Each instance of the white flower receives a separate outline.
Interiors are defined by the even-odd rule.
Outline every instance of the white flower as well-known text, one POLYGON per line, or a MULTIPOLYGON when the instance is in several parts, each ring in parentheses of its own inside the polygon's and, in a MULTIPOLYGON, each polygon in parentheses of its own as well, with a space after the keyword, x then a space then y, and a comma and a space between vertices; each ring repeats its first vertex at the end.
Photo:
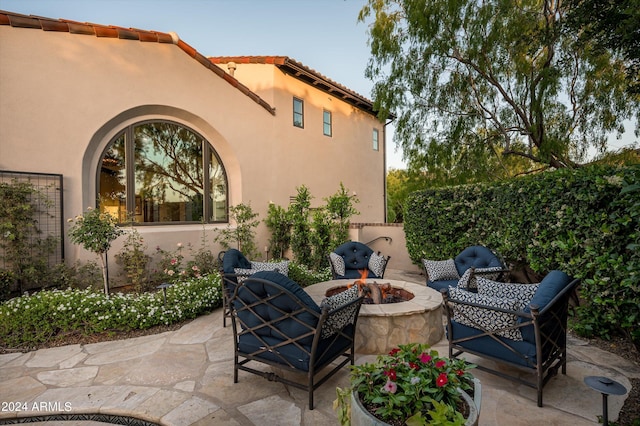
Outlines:
POLYGON ((180 248, 184 247, 183 246, 183 245, 180 241, 178 244, 177 242, 177 247, 180 248))
POLYGON ((170 270, 169 269, 166 273, 170 276, 173 276, 175 272, 176 271, 170 270))

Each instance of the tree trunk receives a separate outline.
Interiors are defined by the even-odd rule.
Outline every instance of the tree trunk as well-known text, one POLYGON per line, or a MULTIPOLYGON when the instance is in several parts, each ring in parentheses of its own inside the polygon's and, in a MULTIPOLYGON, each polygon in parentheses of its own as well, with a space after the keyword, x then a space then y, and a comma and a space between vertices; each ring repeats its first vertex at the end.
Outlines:
POLYGON ((102 272, 104 288, 104 292, 107 297, 109 296, 108 270, 107 267, 107 254, 106 252, 98 254, 100 258, 102 265, 102 272))

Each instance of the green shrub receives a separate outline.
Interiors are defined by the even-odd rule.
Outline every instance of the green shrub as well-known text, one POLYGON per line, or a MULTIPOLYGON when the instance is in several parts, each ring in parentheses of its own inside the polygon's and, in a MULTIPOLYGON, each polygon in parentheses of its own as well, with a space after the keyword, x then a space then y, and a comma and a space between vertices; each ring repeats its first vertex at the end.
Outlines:
POLYGON ((317 271, 312 270, 296 261, 289 262, 289 270, 288 277, 300 285, 300 286, 305 287, 321 282, 327 281, 332 279, 332 274, 329 267, 324 267, 317 271))
POLYGON ((0 304, 0 344, 3 348, 22 349, 29 349, 53 340, 62 335, 73 333, 88 335, 95 333, 114 331, 127 331, 137 329, 145 329, 158 325, 166 325, 197 317, 221 305, 221 280, 219 274, 212 274, 198 278, 188 278, 166 289, 166 305, 163 292, 144 293, 139 295, 116 293, 109 297, 103 293, 88 289, 46 290, 30 295, 21 296, 0 304))
POLYGON ((581 293, 585 303, 578 310, 575 327, 581 334, 605 337, 624 334, 640 347, 640 329, 638 309, 640 305, 640 255, 638 251, 640 240, 640 191, 634 190, 640 181, 640 167, 591 166, 573 170, 564 169, 516 179, 496 184, 468 185, 416 192, 408 198, 404 226, 409 254, 416 264, 421 258, 436 259, 452 258, 468 245, 483 244, 499 252, 511 266, 525 265, 541 275, 558 268, 582 280, 581 293))

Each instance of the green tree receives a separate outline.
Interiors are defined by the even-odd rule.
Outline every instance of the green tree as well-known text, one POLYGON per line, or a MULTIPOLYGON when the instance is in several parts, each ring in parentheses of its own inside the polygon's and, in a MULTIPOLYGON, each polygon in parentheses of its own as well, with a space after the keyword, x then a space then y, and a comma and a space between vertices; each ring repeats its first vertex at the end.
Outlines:
POLYGON ((291 249, 296 260, 300 263, 307 266, 311 264, 311 255, 312 251, 311 240, 311 228, 309 222, 310 209, 312 197, 308 188, 304 185, 297 188, 297 194, 294 201, 289 207, 289 212, 292 224, 291 243, 291 249))
POLYGON ((72 243, 84 246, 83 248, 98 255, 102 265, 102 271, 105 296, 109 294, 109 286, 107 254, 112 242, 125 232, 117 225, 117 219, 108 213, 101 213, 99 209, 95 209, 88 207, 86 212, 81 215, 76 216, 75 219, 68 219, 68 223, 72 223, 68 233, 72 243))
POLYGON ((360 22, 374 17, 369 30, 371 56, 365 75, 375 81, 373 92, 376 107, 382 118, 392 112, 397 115, 395 141, 401 146, 411 168, 426 168, 431 174, 436 169, 445 169, 466 153, 469 160, 464 167, 478 167, 487 157, 506 156, 520 157, 531 163, 529 167, 577 167, 591 147, 604 151, 609 133, 623 131, 622 120, 630 118, 638 120, 640 102, 627 96, 623 63, 606 52, 594 51, 588 44, 578 43, 576 35, 561 30, 567 7, 565 2, 554 0, 524 0, 520 2, 439 0, 369 0, 359 14, 360 22))
POLYGON ((592 42, 596 48, 609 50, 621 55, 625 63, 629 93, 640 94, 640 0, 566 0, 568 7, 567 22, 569 30, 579 34, 580 40, 587 43, 592 42))
POLYGON ((334 222, 334 226, 332 232, 332 240, 330 243, 334 248, 348 240, 349 235, 350 217, 359 213, 354 204, 360 201, 355 195, 350 195, 348 190, 341 181, 340 188, 337 193, 325 199, 327 211, 331 218, 334 222))
POLYGON ((235 243, 237 249, 241 251, 248 258, 257 258, 258 252, 255 242, 255 228, 259 225, 260 221, 255 219, 260 215, 254 212, 249 204, 241 203, 235 206, 230 206, 229 211, 230 219, 235 222, 235 226, 231 226, 231 221, 226 229, 221 230, 214 240, 221 243, 224 248, 230 248, 231 244, 235 243))
POLYGON ((268 208, 267 217, 264 221, 271 233, 271 237, 269 241, 269 246, 268 250, 274 259, 283 259, 286 251, 289 247, 291 239, 290 229, 291 227, 291 221, 288 212, 284 208, 273 203, 270 203, 268 208))

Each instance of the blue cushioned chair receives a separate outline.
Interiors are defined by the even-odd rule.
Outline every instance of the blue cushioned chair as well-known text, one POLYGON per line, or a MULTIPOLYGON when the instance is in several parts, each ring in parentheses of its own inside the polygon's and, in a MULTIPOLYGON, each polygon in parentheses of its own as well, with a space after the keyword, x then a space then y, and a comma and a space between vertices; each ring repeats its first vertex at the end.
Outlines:
MULTIPOLYGON (((475 245, 466 248, 454 258, 455 267, 459 277, 462 277, 467 270, 472 267, 476 269, 487 268, 500 268, 500 273, 508 271, 503 261, 495 252, 488 248, 483 246, 475 245)), ((439 291, 457 286, 459 278, 439 279, 432 280, 425 265, 425 259, 422 259, 422 265, 424 269, 426 277, 426 285, 439 291)))
POLYGON ((218 254, 218 259, 220 267, 220 273, 223 278, 223 290, 222 294, 223 308, 223 327, 226 327, 226 319, 231 317, 231 307, 228 301, 230 296, 233 292, 238 282, 238 278, 248 276, 248 274, 236 274, 236 268, 249 270, 252 266, 250 261, 237 249, 229 249, 218 254))
POLYGON ((391 256, 384 257, 363 243, 355 241, 349 241, 342 244, 335 249, 332 253, 342 258, 342 265, 336 265, 336 262, 329 256, 333 279, 355 279, 361 277, 361 271, 366 270, 368 278, 383 278, 386 267, 391 256), (377 272, 370 268, 370 260, 374 255, 378 258, 381 266, 377 272), (344 266, 344 274, 340 269, 344 266))
POLYGON ((264 271, 254 274, 237 284, 230 298, 234 339, 234 383, 238 383, 238 371, 242 370, 262 376, 271 381, 279 381, 308 391, 309 409, 313 409, 313 391, 347 364, 354 364, 354 342, 356 323, 363 297, 356 296, 333 309, 319 307, 299 285, 280 273, 264 271), (289 380, 271 372, 264 372, 248 366, 250 362, 263 363, 287 370, 307 374, 307 383, 303 384, 289 380), (330 366, 330 370, 319 380, 315 380, 318 373, 338 358, 342 358, 341 362, 330 366), (341 324, 340 329, 334 324, 341 324))
POLYGON ((513 311, 485 306, 450 298, 447 290, 442 290, 447 316, 447 335, 449 342, 449 358, 459 357, 464 351, 499 363, 503 363, 534 374, 535 380, 527 381, 516 375, 511 375, 478 364, 480 369, 537 389, 537 405, 542 408, 543 388, 550 378, 557 374, 557 370, 561 368, 562 374, 566 374, 566 363, 567 359, 566 344, 567 322, 569 301, 579 283, 579 279, 573 279, 563 272, 555 270, 545 276, 531 300, 522 311, 513 311), (477 325, 477 318, 487 318, 498 311, 502 314, 514 314, 514 322, 490 328, 477 325), (522 341, 501 336, 507 330, 520 330, 522 341), (466 314, 462 314, 464 305, 473 306, 473 310, 465 309, 466 314), (460 323, 461 321, 475 323, 475 327, 460 323), (456 312, 464 317, 458 316, 459 321, 453 320, 456 312))

